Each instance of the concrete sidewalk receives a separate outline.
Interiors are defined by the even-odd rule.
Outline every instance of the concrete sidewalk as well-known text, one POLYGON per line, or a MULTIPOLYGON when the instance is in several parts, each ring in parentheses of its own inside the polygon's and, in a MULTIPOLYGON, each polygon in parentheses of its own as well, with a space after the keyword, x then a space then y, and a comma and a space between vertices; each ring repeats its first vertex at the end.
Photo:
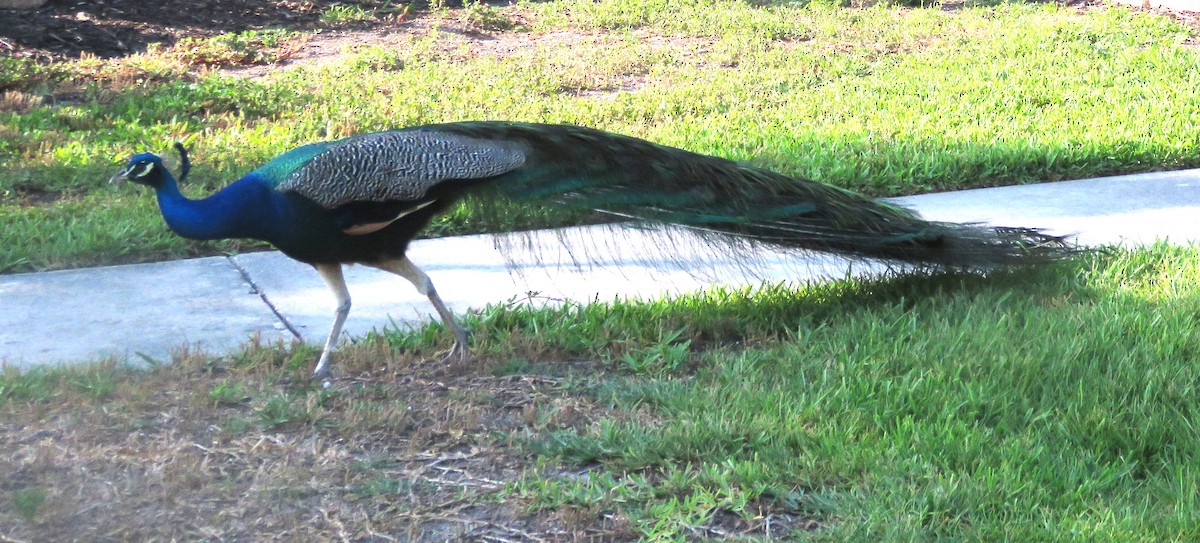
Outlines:
MULTIPOLYGON (((165 362, 181 345, 221 354, 259 333, 265 341, 299 339, 320 344, 332 320, 334 298, 312 268, 273 252, 149 264, 0 276, 0 362, 23 369, 37 364, 86 361, 110 356, 134 362, 147 358, 165 362)), ((515 300, 549 304, 563 299, 586 301, 687 292, 715 285, 736 286, 767 281, 805 281, 879 271, 881 266, 824 255, 798 256, 760 250, 714 251, 693 235, 678 231, 596 226, 513 236, 474 236, 415 241, 408 256, 428 273, 454 312, 515 300), (515 264, 507 267, 503 247, 514 246, 515 264)), ((1200 169, 1075 181, 941 193, 894 199, 929 219, 1044 228, 1052 233, 1075 233, 1083 244, 1146 243, 1161 239, 1183 244, 1200 238, 1200 169)), ((354 304, 344 332, 352 337, 389 325, 416 325, 435 318, 427 300, 402 278, 365 267, 352 267, 346 274, 354 304)))

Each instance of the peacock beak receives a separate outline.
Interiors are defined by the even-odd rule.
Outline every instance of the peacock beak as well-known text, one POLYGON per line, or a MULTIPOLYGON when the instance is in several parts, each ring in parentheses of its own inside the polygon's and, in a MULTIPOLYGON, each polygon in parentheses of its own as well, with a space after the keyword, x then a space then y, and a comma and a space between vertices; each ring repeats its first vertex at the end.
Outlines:
POLYGON ((109 180, 110 183, 114 183, 119 181, 128 180, 128 176, 130 172, 131 168, 127 167, 111 177, 109 180))

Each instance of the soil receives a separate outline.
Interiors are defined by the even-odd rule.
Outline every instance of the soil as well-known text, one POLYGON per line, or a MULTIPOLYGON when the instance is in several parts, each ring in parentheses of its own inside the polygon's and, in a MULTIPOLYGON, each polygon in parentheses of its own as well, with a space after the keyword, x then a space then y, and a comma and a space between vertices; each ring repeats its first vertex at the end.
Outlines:
MULTIPOLYGON (((394 352, 385 342, 364 341, 338 350, 337 379, 319 392, 307 380, 306 369, 276 371, 298 352, 254 344, 235 357, 218 359, 184 351, 169 365, 147 374, 115 372, 107 395, 76 394, 77 387, 54 393, 54 400, 10 401, 0 419, 0 541, 405 541, 413 543, 456 541, 531 543, 636 541, 639 534, 617 500, 613 510, 590 507, 534 508, 526 498, 505 488, 533 471, 552 480, 586 480, 600 470, 597 463, 538 466, 513 443, 551 431, 588 433, 598 420, 651 420, 654 415, 636 409, 619 411, 581 391, 592 375, 602 380, 609 370, 602 361, 555 359, 517 375, 497 375, 498 359, 445 364, 439 359, 394 352), (39 505, 18 508, 19 496, 31 489, 45 491, 39 505), (294 407, 271 410, 266 406, 274 398, 294 407), (263 363, 239 366, 232 359, 245 356, 263 363), (214 390, 235 391, 214 401, 214 390)), ((771 501, 749 503, 752 519, 718 507, 710 519, 688 528, 696 540, 771 541, 776 534, 821 529, 823 521, 771 501)), ((649 467, 636 474, 653 482, 661 473, 649 467)))
MULTIPOLYGON (((323 0, 163 0, 151 3, 134 0, 52 0, 37 10, 0 10, 0 56, 24 57, 52 61, 91 55, 103 58, 119 57, 143 51, 152 43, 172 44, 184 37, 205 37, 249 29, 286 28, 296 30, 327 28, 320 19, 320 14, 331 5, 357 4, 367 9, 386 8, 398 11, 394 3, 381 0, 361 0, 357 2, 342 2, 323 0)), ((1152 11, 1172 17, 1200 33, 1200 13, 1158 8, 1152 11)), ((377 18, 349 25, 338 25, 339 30, 369 31, 394 24, 394 19, 377 18)), ((1067 4, 1086 9, 1100 3, 1090 0, 1065 0, 1067 4)), ((1188 38, 1186 45, 1195 47, 1197 38, 1188 38)), ((452 0, 447 5, 459 3, 452 0)), ((952 0, 947 5, 957 4, 952 0)))
MULTIPOLYGON (((103 58, 119 57, 143 51, 152 43, 172 44, 184 37, 206 37, 231 32, 264 28, 315 29, 324 26, 319 15, 330 5, 348 3, 317 0, 162 0, 158 2, 145 2, 134 0, 52 0, 37 10, 0 10, 0 56, 26 57, 49 61, 92 55, 103 58)), ((356 23, 354 27, 361 30, 388 23, 380 18, 356 23)), ((383 6, 385 2, 356 2, 366 9, 383 6)))

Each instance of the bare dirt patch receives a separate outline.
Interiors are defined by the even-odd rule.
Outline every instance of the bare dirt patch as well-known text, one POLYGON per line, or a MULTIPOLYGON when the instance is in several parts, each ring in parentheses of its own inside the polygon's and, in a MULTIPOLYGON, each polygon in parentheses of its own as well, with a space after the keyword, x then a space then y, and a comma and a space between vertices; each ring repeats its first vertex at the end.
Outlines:
MULTIPOLYGON (((283 28, 294 30, 315 30, 358 31, 352 34, 330 36, 328 41, 335 44, 341 39, 372 40, 375 33, 411 20, 406 10, 397 10, 393 3, 382 0, 363 0, 355 2, 341 2, 325 0, 166 0, 151 3, 128 0, 52 0, 37 10, 0 10, 0 56, 30 57, 50 61, 89 55, 107 58, 124 56, 143 51, 152 43, 170 45, 185 37, 199 38, 252 29, 283 28), (396 13, 393 17, 379 17, 333 26, 321 21, 321 13, 331 6, 346 4, 396 13)), ((1200 13, 1160 8, 1155 8, 1154 12, 1169 16, 1195 30, 1200 30, 1200 13)), ((491 41, 487 32, 480 32, 466 24, 457 30, 469 35, 476 34, 481 45, 491 41)), ((1085 9, 1103 6, 1104 2, 1093 0, 1068 0, 1063 3, 1085 9)), ((949 1, 942 4, 943 9, 955 9, 965 2, 949 1)), ((520 46, 507 43, 496 43, 498 49, 520 46)), ((310 48, 320 48, 323 37, 310 48)), ((451 20, 450 32, 456 31, 451 20)))
POLYGON ((367 46, 391 47, 402 47, 414 38, 413 28, 407 24, 404 29, 399 31, 393 29, 351 30, 326 32, 307 38, 286 58, 272 64, 225 67, 220 72, 230 76, 252 79, 266 76, 288 66, 301 65, 316 67, 341 62, 356 49, 367 46))
MULTIPOLYGON (((340 349, 337 369, 342 376, 327 387, 306 380, 312 349, 254 346, 220 359, 183 352, 174 362, 144 374, 103 365, 42 380, 7 380, 22 390, 4 389, 0 428, 0 541, 379 541, 600 542, 637 540, 638 532, 619 502, 606 507, 537 508, 512 486, 528 477, 577 479, 591 477, 600 466, 556 464, 545 458, 536 460, 525 444, 552 431, 591 432, 601 420, 645 420, 652 412, 614 410, 588 393, 612 375, 602 362, 562 360, 506 376, 499 361, 485 360, 449 366, 394 351, 378 340, 340 349)), ((774 503, 751 504, 759 513, 754 519, 718 509, 707 522, 691 527, 697 537, 739 540, 776 539, 792 531, 818 529, 822 523, 774 503)), ((653 480, 658 472, 648 468, 638 475, 653 480)))
POLYGON ((22 541, 275 540, 284 541, 520 541, 627 540, 627 526, 602 518, 526 511, 520 499, 506 494, 506 485, 521 478, 529 463, 516 444, 521 435, 551 428, 586 426, 599 411, 588 398, 569 393, 560 377, 537 375, 493 376, 483 366, 444 368, 367 349, 350 357, 388 359, 382 367, 336 381, 328 390, 305 381, 277 384, 277 370, 229 369, 194 356, 148 376, 100 377, 75 377, 84 386, 55 391, 53 399, 6 405, 0 444, 0 527, 0 539, 22 541))
MULTIPOLYGON (((342 2, 311 0, 165 0, 157 2, 141 2, 129 0, 53 0, 38 10, 0 10, 0 54, 49 60, 76 58, 83 54, 106 58, 123 56, 142 51, 151 43, 172 44, 184 37, 207 37, 230 32, 269 28, 308 29, 323 27, 319 15, 328 7, 342 2)), ((368 20, 355 23, 361 29, 389 24, 384 20, 368 20)), ((386 2, 356 2, 367 7, 382 7, 386 2)))

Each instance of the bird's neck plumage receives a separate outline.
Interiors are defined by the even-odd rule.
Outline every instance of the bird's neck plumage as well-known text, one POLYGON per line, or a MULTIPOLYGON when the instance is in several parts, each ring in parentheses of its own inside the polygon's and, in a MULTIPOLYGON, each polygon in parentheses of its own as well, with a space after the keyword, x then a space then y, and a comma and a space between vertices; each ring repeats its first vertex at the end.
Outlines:
POLYGON ((248 176, 203 199, 192 200, 181 194, 175 180, 169 177, 156 190, 157 199, 164 219, 173 231, 186 238, 201 239, 251 238, 269 240, 271 226, 278 223, 272 220, 277 208, 272 200, 273 190, 258 179, 248 176))

